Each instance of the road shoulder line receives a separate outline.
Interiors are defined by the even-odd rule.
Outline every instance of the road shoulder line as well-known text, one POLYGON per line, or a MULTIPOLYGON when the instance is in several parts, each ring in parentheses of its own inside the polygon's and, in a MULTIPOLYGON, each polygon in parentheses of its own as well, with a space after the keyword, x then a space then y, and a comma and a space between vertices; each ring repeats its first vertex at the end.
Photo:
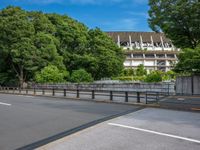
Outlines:
POLYGON ((120 127, 125 128, 131 129, 144 132, 155 134, 168 137, 179 139, 191 142, 200 144, 200 140, 193 139, 191 138, 183 137, 171 134, 164 133, 151 130, 140 128, 135 127, 131 126, 124 125, 120 124, 112 123, 108 123, 108 125, 120 127))

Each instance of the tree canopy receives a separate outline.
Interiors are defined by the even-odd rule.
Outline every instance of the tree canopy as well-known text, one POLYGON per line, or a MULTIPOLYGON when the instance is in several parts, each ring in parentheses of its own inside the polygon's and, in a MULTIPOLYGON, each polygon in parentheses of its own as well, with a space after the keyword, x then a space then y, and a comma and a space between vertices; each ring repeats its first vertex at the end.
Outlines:
POLYGON ((21 86, 23 82, 33 81, 36 73, 41 71, 45 67, 49 65, 54 65, 60 70, 67 69, 71 74, 73 70, 84 69, 91 74, 94 79, 99 79, 105 77, 117 76, 123 68, 124 56, 121 49, 112 41, 112 39, 99 29, 89 29, 83 24, 73 19, 66 15, 52 14, 46 14, 41 12, 33 11, 32 12, 26 11, 18 7, 9 6, 7 8, 0 10, 0 78, 0 84, 5 84, 11 81, 11 83, 19 83, 21 86))
POLYGON ((200 45, 198 46, 194 49, 189 48, 183 49, 179 55, 178 54, 179 61, 176 65, 174 69, 176 72, 181 73, 192 74, 190 73, 195 74, 200 74, 200 45))
POLYGON ((141 64, 139 66, 138 64, 136 71, 136 75, 139 76, 147 75, 147 71, 144 66, 145 65, 141 64))
POLYGON ((59 70, 56 66, 52 65, 47 65, 49 66, 44 67, 41 71, 36 73, 35 78, 38 83, 60 83, 65 81, 65 79, 69 77, 69 73, 65 70, 59 70))
POLYGON ((74 70, 71 75, 71 81, 74 82, 78 83, 85 82, 92 82, 93 80, 93 79, 90 73, 89 73, 83 69, 78 69, 80 70, 74 70))
POLYGON ((167 37, 171 39, 175 46, 179 48, 192 48, 194 49, 200 42, 200 1, 198 0, 149 0, 149 4, 150 8, 149 13, 150 18, 148 20, 151 29, 157 32, 161 31, 164 32, 167 37))

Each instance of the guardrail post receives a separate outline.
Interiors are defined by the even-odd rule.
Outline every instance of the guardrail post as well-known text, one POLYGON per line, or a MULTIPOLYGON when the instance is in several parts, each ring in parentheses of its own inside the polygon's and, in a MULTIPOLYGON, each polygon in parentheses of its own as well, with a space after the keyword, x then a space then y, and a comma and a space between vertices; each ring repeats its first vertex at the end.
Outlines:
POLYGON ((34 86, 34 95, 36 95, 36 90, 34 86))
POLYGON ((77 94, 76 98, 79 98, 79 90, 77 88, 77 94))
POLYGON ((146 91, 145 98, 146 101, 145 101, 147 105, 147 100, 148 100, 147 96, 147 92, 146 91))
POLYGON ((66 97, 66 89, 64 89, 64 97, 66 97))
POLYGON ((26 89, 26 94, 28 94, 28 89, 26 89))
POLYGON ((168 82, 168 95, 170 95, 170 84, 168 82))
POLYGON ((42 91, 42 95, 45 95, 45 91, 43 87, 42 91))
POLYGON ((92 90, 92 99, 95 99, 95 92, 96 91, 92 90))
POLYGON ((114 92, 110 91, 110 101, 113 101, 113 93, 114 92))
POLYGON ((128 102, 128 92, 125 92, 125 102, 128 102))
POLYGON ((159 96, 159 92, 156 92, 156 102, 158 103, 159 96))
POLYGON ((19 93, 21 94, 21 86, 19 89, 19 93))
POLYGON ((55 96, 55 89, 53 87, 52 92, 52 96, 55 96))
POLYGON ((140 92, 137 92, 137 103, 140 103, 140 92))

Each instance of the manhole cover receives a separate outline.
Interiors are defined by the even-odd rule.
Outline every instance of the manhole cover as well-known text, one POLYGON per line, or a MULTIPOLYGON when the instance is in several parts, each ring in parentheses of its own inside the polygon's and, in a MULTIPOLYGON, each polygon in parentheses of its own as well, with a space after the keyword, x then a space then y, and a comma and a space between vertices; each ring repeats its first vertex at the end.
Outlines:
POLYGON ((182 98, 177 98, 177 100, 178 100, 182 101, 186 99, 182 98))

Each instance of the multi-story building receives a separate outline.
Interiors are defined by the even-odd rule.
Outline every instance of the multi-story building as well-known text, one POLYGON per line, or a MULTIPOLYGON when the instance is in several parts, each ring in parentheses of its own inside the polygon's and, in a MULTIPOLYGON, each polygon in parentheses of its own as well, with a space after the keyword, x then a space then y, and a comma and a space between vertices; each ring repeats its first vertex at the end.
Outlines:
POLYGON ((170 39, 166 38, 164 34, 163 33, 147 32, 107 32, 108 35, 117 43, 119 47, 122 47, 125 53, 126 57, 126 59, 124 63, 125 68, 131 68, 135 69, 138 65, 143 64, 144 66, 147 70, 149 72, 153 70, 161 70, 166 72, 166 71, 170 70, 177 61, 177 54, 179 50, 172 43, 170 39))

